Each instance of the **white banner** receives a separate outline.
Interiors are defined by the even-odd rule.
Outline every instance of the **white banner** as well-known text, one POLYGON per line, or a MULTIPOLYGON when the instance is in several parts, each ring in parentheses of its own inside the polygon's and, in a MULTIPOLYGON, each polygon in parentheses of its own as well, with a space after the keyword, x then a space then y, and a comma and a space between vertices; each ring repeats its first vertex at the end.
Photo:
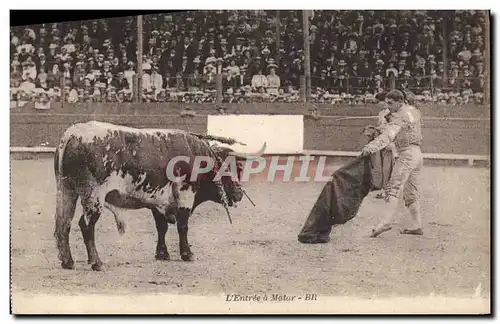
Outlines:
POLYGON ((207 127, 207 131, 209 135, 229 137, 246 144, 246 146, 238 144, 230 146, 234 150, 246 153, 253 153, 258 151, 262 146, 265 141, 268 145, 264 154, 296 154, 302 152, 303 148, 304 128, 303 119, 303 115, 217 115, 215 116, 208 116, 207 127))

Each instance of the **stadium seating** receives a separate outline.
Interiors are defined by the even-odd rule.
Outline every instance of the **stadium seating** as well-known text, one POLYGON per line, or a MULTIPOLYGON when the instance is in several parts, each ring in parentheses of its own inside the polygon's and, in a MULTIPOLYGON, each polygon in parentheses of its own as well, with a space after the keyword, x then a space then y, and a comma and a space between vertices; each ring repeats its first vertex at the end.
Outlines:
MULTIPOLYGON (((304 53, 302 11, 296 11, 238 11, 189 11, 143 16, 143 56, 138 59, 136 48, 136 17, 123 17, 94 21, 78 21, 11 28, 11 100, 20 103, 33 102, 42 109, 49 101, 86 102, 132 102, 135 84, 134 79, 138 64, 143 64, 142 97, 145 102, 180 102, 191 103, 216 102, 218 86, 222 88, 222 103, 263 102, 301 102, 304 53), (222 74, 222 81, 218 82, 217 74, 222 74)), ((375 94, 391 87, 405 88, 414 93, 417 101, 449 104, 482 103, 484 87, 485 16, 482 11, 315 11, 310 20, 310 37, 312 101, 319 103, 365 103, 375 101, 375 94)))

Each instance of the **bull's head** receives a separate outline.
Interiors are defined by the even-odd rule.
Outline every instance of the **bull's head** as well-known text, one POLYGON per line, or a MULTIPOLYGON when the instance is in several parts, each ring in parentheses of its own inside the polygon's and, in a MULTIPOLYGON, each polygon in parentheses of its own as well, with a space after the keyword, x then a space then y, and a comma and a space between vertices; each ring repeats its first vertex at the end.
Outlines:
POLYGON ((230 163, 223 169, 236 176, 223 175, 221 178, 223 192, 219 192, 217 195, 217 202, 222 203, 225 197, 229 206, 233 206, 234 203, 242 200, 243 196, 243 191, 241 185, 241 179, 244 165, 247 160, 261 156, 264 152, 266 148, 266 143, 264 143, 260 150, 256 153, 248 154, 237 152, 227 147, 213 146, 212 148, 216 155, 218 160, 222 163, 229 157, 233 157, 236 161, 236 170, 231 169, 235 165, 230 163))

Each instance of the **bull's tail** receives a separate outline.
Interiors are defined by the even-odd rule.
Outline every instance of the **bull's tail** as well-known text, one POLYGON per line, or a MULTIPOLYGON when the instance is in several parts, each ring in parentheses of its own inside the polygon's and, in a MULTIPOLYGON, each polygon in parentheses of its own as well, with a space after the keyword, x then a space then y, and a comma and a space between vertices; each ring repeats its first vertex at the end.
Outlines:
POLYGON ((107 202, 105 202, 104 205, 104 207, 110 211, 114 216, 117 228, 120 235, 123 235, 125 232, 126 228, 126 224, 124 220, 121 216, 115 209, 112 205, 107 202))
POLYGON ((78 195, 74 187, 68 179, 64 177, 62 168, 64 152, 67 145, 71 137, 65 134, 61 140, 60 144, 56 149, 54 159, 54 168, 56 180, 57 193, 56 202, 55 222, 54 235, 59 253, 58 258, 64 262, 68 262, 68 256, 70 259, 69 235, 71 224, 75 212, 78 195))
POLYGON ((71 139, 71 137, 69 134, 65 133, 61 139, 59 144, 57 148, 56 149, 54 157, 54 170, 56 177, 56 178, 64 176, 63 175, 63 171, 62 167, 63 165, 63 158, 66 147, 68 143, 71 139))

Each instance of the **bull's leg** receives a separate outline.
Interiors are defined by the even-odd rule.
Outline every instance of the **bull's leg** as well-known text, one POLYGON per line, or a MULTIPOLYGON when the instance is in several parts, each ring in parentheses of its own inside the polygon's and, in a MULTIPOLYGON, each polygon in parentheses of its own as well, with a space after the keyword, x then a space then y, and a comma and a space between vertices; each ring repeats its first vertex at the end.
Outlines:
POLYGON ((87 238, 87 230, 88 232, 87 226, 87 222, 85 218, 85 214, 82 214, 79 220, 78 224, 81 230, 84 241, 86 247, 88 258, 88 259, 87 263, 90 264, 92 263, 90 256, 92 252, 87 238))
POLYGON ((181 257, 183 261, 193 261, 193 253, 191 252, 187 237, 188 227, 188 222, 190 214, 190 209, 188 208, 181 207, 178 211, 177 227, 179 236, 179 244, 181 257))
POLYGON ((101 271, 103 267, 103 264, 99 257, 95 244, 95 225, 99 218, 102 212, 102 206, 100 203, 98 198, 93 195, 82 197, 82 204, 84 213, 80 219, 79 224, 87 251, 88 255, 88 262, 92 264, 91 268, 97 271, 101 271))
POLYGON ((168 229, 168 224, 166 219, 164 215, 154 208, 152 210, 156 226, 158 238, 155 257, 158 260, 169 260, 170 258, 166 245, 165 240, 165 236, 168 229))
POLYGON ((71 222, 74 216, 78 195, 66 181, 61 180, 58 184, 58 188, 56 202, 56 206, 55 227, 54 236, 56 239, 58 251, 58 257, 61 262, 62 269, 73 269, 74 265, 69 244, 69 235, 71 226, 71 222))

